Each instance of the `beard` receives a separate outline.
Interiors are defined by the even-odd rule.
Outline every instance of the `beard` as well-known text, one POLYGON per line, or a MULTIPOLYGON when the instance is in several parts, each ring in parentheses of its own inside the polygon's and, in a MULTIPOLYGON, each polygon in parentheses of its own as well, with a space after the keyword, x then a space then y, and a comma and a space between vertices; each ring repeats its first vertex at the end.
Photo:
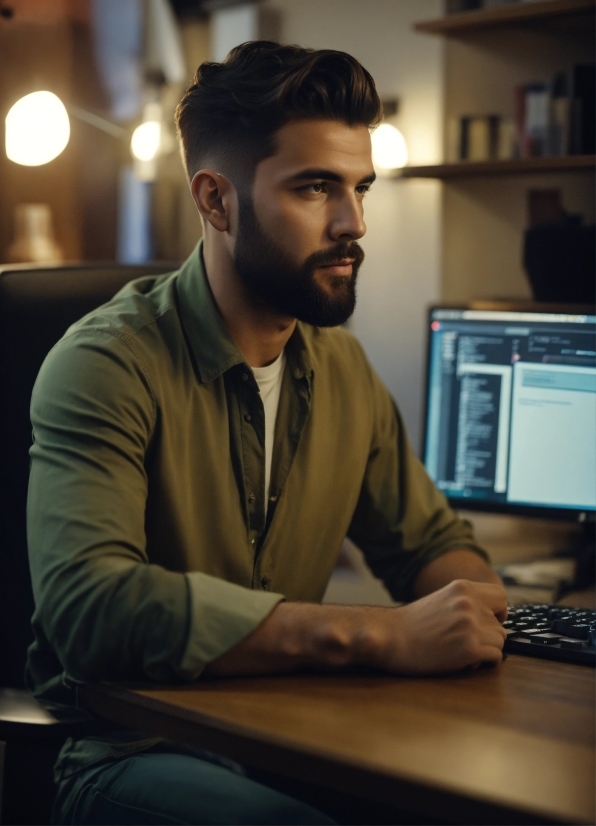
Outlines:
POLYGON ((238 233, 234 256, 235 267, 243 287, 250 300, 277 315, 297 319, 314 326, 329 327, 341 325, 353 314, 356 303, 356 283, 358 270, 364 258, 364 252, 356 242, 338 244, 327 250, 313 253, 300 265, 271 238, 264 232, 260 226, 250 198, 240 197, 239 202, 239 216, 238 233), (315 280, 315 270, 319 267, 333 264, 348 258, 353 260, 351 276, 329 276, 325 278, 326 288, 315 280))

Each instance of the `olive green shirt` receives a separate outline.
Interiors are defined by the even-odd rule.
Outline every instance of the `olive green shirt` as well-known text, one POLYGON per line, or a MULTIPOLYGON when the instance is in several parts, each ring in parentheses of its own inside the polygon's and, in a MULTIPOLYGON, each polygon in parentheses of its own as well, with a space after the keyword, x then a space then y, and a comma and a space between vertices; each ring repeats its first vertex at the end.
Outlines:
POLYGON ((285 349, 287 358, 276 425, 269 503, 265 508, 264 410, 253 374, 222 321, 205 276, 200 245, 177 273, 133 280, 110 301, 72 326, 47 356, 34 387, 31 411, 34 437, 28 505, 28 543, 36 608, 33 620, 35 639, 29 654, 28 681, 39 695, 69 703, 69 685, 77 681, 147 679, 164 683, 197 680, 205 665, 238 643, 257 627, 281 599, 317 602, 323 597, 343 539, 348 535, 361 548, 372 571, 383 580, 396 601, 411 600, 413 580, 424 565, 453 546, 477 550, 469 524, 454 515, 409 446, 400 415, 357 340, 344 329, 319 329, 299 322, 285 349))

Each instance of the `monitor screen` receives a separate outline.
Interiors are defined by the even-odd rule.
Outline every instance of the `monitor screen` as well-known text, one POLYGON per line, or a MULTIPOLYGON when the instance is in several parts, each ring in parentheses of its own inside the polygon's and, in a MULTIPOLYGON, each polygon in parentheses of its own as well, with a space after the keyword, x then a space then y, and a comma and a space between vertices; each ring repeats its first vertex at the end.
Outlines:
POLYGON ((555 312, 434 308, 430 311, 426 425, 424 462, 435 483, 455 506, 507 511, 571 516, 596 511, 596 315, 555 312))

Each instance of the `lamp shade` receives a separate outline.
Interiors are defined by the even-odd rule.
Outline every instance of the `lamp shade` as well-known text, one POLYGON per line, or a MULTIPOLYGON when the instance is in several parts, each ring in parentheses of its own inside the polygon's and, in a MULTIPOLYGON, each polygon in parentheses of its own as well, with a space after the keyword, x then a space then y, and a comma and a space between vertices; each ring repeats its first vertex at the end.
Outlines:
POLYGON ((38 91, 27 95, 18 100, 9 111, 6 117, 5 142, 7 157, 14 162, 26 166, 37 166, 50 162, 62 152, 68 143, 70 135, 70 124, 68 114, 64 105, 56 95, 48 91, 38 91))
POLYGON ((131 150, 133 157, 138 160, 147 162, 153 160, 157 155, 160 148, 161 138, 161 124, 157 121, 146 121, 138 126, 133 133, 131 141, 131 150))
POLYGON ((372 148, 373 162, 376 169, 381 170, 392 170, 400 168, 406 165, 408 161, 408 152, 405 140, 402 133, 398 129, 392 125, 387 123, 383 123, 372 133, 372 148))

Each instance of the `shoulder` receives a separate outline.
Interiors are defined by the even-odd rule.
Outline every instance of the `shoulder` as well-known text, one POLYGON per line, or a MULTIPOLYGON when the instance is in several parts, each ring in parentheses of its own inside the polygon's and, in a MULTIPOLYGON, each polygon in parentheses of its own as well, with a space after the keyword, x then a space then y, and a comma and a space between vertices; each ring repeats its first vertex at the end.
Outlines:
POLYGON ((54 380, 62 376, 72 382, 76 377, 79 381, 84 377, 98 381, 107 376, 115 377, 119 374, 126 373, 130 375, 146 372, 146 366, 151 360, 151 354, 156 353, 165 346, 160 328, 162 319, 169 314, 176 314, 173 280, 175 273, 163 276, 142 278, 131 281, 108 302, 95 309, 70 326, 48 354, 41 368, 38 381, 50 372, 54 380))
POLYGON ((70 327, 50 351, 43 362, 34 386, 32 403, 34 409, 53 400, 90 402, 102 399, 107 403, 111 399, 123 403, 128 397, 134 397, 136 402, 154 408, 155 402, 152 374, 155 361, 167 347, 160 325, 161 319, 169 313, 176 313, 172 284, 173 275, 137 279, 129 283, 110 300, 82 318, 70 327))
POLYGON ((133 280, 124 286, 111 300, 95 309, 73 324, 65 333, 61 340, 83 335, 92 336, 96 333, 99 337, 106 336, 128 343, 149 327, 156 324, 163 315, 176 310, 176 305, 173 285, 177 272, 165 275, 145 277, 133 280))

